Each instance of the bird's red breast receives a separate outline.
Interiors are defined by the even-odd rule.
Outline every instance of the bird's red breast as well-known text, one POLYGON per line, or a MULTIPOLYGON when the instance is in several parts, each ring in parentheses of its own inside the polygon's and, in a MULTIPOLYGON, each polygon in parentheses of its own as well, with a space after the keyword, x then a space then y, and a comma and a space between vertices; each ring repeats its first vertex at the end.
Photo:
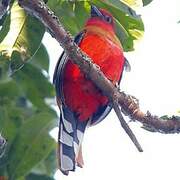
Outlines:
MULTIPOLYGON (((123 51, 120 43, 113 32, 108 31, 98 27, 94 27, 89 24, 86 28, 86 32, 79 46, 100 68, 108 79, 111 80, 114 84, 119 81, 121 75, 123 70, 124 60, 123 51)), ((106 105, 108 102, 108 100, 101 92, 91 81, 87 79, 77 66, 70 61, 68 61, 66 65, 64 70, 63 89, 64 96, 66 105, 74 112, 78 115, 78 119, 81 121, 85 121, 98 111, 99 107, 106 105)))

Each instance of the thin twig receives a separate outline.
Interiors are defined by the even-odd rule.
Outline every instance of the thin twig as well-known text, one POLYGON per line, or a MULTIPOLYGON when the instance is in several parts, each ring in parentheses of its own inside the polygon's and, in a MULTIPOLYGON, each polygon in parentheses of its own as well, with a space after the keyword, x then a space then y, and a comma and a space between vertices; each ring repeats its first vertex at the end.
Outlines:
POLYGON ((121 113, 121 110, 120 110, 118 102, 115 100, 113 102, 113 107, 115 111, 117 116, 118 116, 119 122, 120 120, 121 125, 132 141, 138 150, 139 152, 143 152, 143 150, 136 137, 128 125, 124 119, 124 118, 121 113))

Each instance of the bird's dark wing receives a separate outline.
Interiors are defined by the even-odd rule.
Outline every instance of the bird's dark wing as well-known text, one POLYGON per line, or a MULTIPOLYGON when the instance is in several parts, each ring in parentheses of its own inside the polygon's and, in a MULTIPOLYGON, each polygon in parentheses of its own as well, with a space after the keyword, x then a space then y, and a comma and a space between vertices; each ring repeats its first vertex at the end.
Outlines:
MULTIPOLYGON (((68 60, 68 58, 65 52, 66 51, 63 51, 56 65, 53 77, 53 84, 55 85, 56 95, 57 99, 60 99, 62 103, 63 101, 64 103, 64 97, 62 91, 63 93, 62 89, 63 83, 63 76, 64 68, 68 60)), ((74 41, 77 45, 79 45, 84 36, 85 32, 86 31, 81 31, 80 33, 75 36, 74 41)))
MULTIPOLYGON (((63 52, 57 63, 54 74, 53 81, 55 87, 57 100, 61 102, 59 105, 60 109, 59 131, 58 136, 58 152, 59 168, 63 174, 68 175, 70 171, 74 171, 75 169, 76 163, 76 159, 78 155, 82 141, 84 132, 86 128, 88 121, 82 122, 78 121, 77 117, 75 115, 65 104, 63 92, 63 80, 64 68, 68 60, 69 60, 65 52, 63 52)), ((74 40, 75 43, 78 44, 80 43, 83 37, 85 32, 83 31, 77 35, 74 40)))
POLYGON ((130 72, 131 70, 131 66, 129 62, 125 56, 125 60, 124 67, 127 72, 130 72))

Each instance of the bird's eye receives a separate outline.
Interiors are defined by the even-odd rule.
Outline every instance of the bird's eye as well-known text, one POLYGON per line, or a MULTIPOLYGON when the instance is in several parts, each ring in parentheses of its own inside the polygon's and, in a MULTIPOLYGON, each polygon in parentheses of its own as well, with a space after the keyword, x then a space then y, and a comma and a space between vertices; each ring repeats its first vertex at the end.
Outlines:
POLYGON ((112 22, 112 18, 108 16, 105 16, 105 20, 109 23, 111 24, 112 22))

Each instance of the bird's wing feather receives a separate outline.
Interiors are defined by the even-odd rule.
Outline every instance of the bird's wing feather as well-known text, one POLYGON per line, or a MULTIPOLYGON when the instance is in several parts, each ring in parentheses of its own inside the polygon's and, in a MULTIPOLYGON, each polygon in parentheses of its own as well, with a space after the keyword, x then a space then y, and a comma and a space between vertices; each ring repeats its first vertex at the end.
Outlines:
MULTIPOLYGON (((64 68, 68 60, 68 58, 65 52, 66 51, 63 51, 56 65, 53 77, 53 84, 55 85, 56 95, 57 98, 61 99, 61 102, 64 102, 64 97, 62 93, 63 79, 64 68)), ((85 33, 85 31, 81 31, 80 33, 75 36, 74 41, 78 46, 81 41, 85 33)))
POLYGON ((125 56, 125 60, 124 67, 127 72, 130 72, 131 70, 131 66, 129 62, 125 56))
MULTIPOLYGON (((62 102, 59 104, 61 113, 60 116, 59 127, 58 142, 59 146, 58 150, 59 158, 58 156, 59 162, 59 167, 63 174, 68 175, 69 171, 74 171, 75 169, 76 162, 82 141, 84 132, 86 128, 88 122, 87 121, 83 122, 78 121, 76 116, 75 115, 65 104, 62 88, 63 88, 63 78, 64 68, 68 59, 68 58, 65 52, 63 52, 57 63, 54 74, 53 81, 55 85, 57 100, 62 102)), ((81 41, 84 35, 84 31, 80 33, 74 39, 75 43, 79 44, 81 41)))

